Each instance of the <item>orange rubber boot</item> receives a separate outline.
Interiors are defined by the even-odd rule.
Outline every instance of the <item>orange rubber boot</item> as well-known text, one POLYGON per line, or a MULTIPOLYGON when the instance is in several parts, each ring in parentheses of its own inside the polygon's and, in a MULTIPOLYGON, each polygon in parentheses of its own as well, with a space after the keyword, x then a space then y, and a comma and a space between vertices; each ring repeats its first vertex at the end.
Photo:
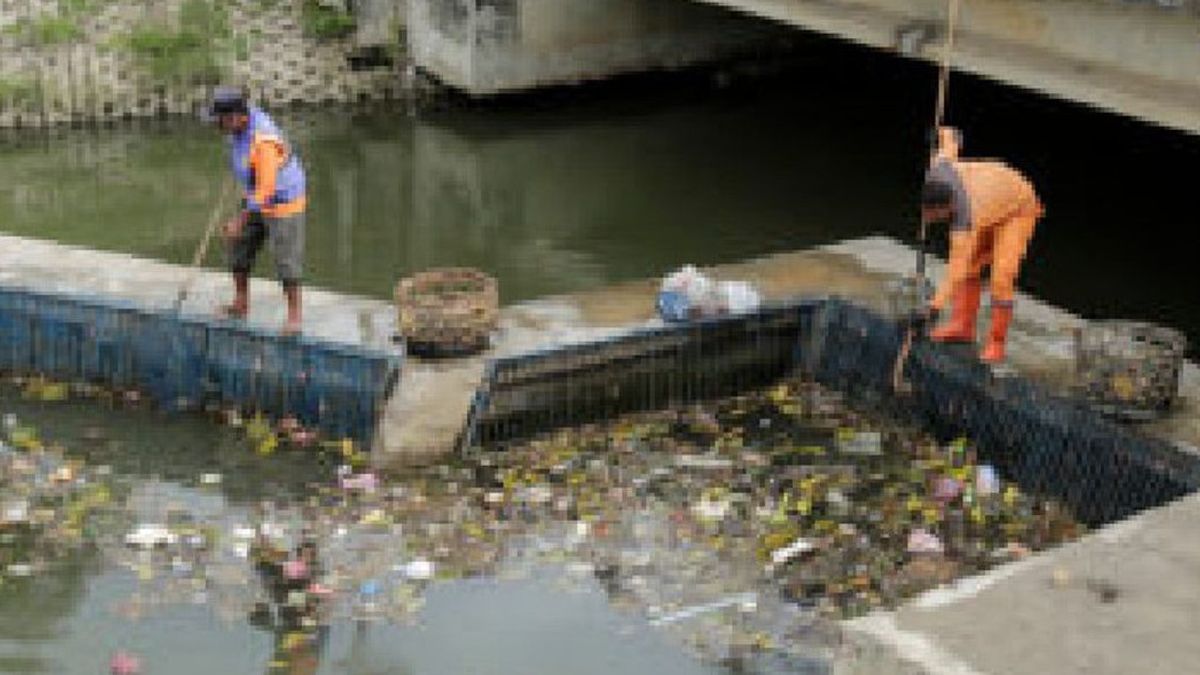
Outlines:
POLYGON ((951 299, 952 311, 950 319, 944 324, 936 328, 930 332, 930 338, 936 342, 971 342, 975 340, 976 319, 980 303, 981 289, 981 283, 977 278, 961 282, 951 299))
POLYGON ((1005 358, 1005 351, 1007 335, 1013 312, 1012 304, 999 304, 993 303, 991 314, 991 325, 986 343, 980 355, 980 359, 985 362, 991 364, 1002 362, 1005 358))

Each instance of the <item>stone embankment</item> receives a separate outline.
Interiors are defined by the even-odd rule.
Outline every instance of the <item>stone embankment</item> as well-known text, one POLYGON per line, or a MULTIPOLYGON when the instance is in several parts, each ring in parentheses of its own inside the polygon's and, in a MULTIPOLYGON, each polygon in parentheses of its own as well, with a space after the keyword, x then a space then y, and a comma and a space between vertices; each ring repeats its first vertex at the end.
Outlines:
POLYGON ((337 0, 0 0, 0 128, 92 123, 194 112, 216 82, 232 82, 246 87, 265 105, 336 103, 402 98, 410 87, 402 0, 358 1, 352 14, 337 0))

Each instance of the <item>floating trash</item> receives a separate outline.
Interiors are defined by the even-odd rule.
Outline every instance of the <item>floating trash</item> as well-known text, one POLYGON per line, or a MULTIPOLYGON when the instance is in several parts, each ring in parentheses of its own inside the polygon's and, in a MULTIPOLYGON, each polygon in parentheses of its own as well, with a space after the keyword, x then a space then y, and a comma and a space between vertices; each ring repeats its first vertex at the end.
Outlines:
POLYGON ((650 621, 652 626, 660 626, 687 620, 708 613, 732 607, 755 607, 757 596, 753 593, 744 593, 723 598, 717 601, 685 608, 650 621))
POLYGON ((33 575, 33 565, 26 563, 14 563, 7 566, 6 572, 9 576, 16 577, 28 577, 33 575))
POLYGON ((426 560, 419 559, 410 562, 403 566, 403 573, 405 577, 415 580, 428 580, 433 578, 435 566, 433 562, 426 560))
POLYGON ((729 513, 731 505, 729 501, 725 500, 718 500, 702 499, 692 505, 692 511, 700 520, 707 521, 717 521, 721 520, 729 513))
POLYGON ((978 496, 988 496, 1000 493, 1000 480, 994 468, 986 463, 977 467, 975 481, 975 490, 978 496))
POLYGON ((109 667, 111 675, 138 675, 142 672, 140 660, 135 656, 127 652, 120 651, 111 656, 109 667))
MULTIPOLYGON (((143 619, 171 605, 207 604, 223 616, 246 619, 276 636, 280 662, 313 641, 323 625, 342 619, 410 624, 420 616, 428 587, 458 578, 549 578, 567 588, 601 589, 618 609, 655 626, 708 661, 745 664, 759 658, 813 658, 837 648, 836 620, 894 606, 926 589, 1079 536, 1082 529, 1062 505, 1019 490, 989 465, 979 463, 967 438, 947 444, 851 405, 837 393, 796 378, 744 395, 563 430, 398 475, 382 475, 359 468, 361 451, 352 443, 329 441, 319 446, 338 458, 308 493, 295 500, 222 507, 218 512, 184 508, 167 501, 120 528, 106 553, 137 578, 140 598, 122 605, 122 614, 143 619)), ((29 448, 47 444, 14 419, 1 440, 13 450, 0 453, 1 476, 41 477, 44 490, 84 494, 97 472, 81 466, 70 481, 52 480, 65 461, 41 468, 29 448)), ((17 496, 5 492, 0 514, 35 521, 44 502, 30 497, 22 512, 17 496)), ((282 439, 293 429, 254 418, 244 421, 249 440, 282 439)), ((200 484, 227 487, 235 478, 229 470, 220 481, 200 473, 200 484)), ((34 558, 0 557, 5 567, 34 558)), ((214 490, 191 490, 211 501, 214 490)))
POLYGON ((944 546, 939 538, 935 535, 921 528, 918 528, 911 531, 908 538, 906 549, 909 553, 916 554, 940 554, 944 552, 944 546))
POLYGON ((128 546, 144 549, 174 545, 178 540, 178 536, 162 524, 142 524, 134 531, 126 535, 125 542, 128 546))
POLYGON ((5 502, 0 513, 0 525, 14 525, 27 523, 29 519, 29 504, 27 500, 23 499, 16 499, 5 502))
POLYGON ((372 492, 378 487, 378 480, 374 473, 369 473, 359 474, 357 475, 348 473, 339 477, 339 485, 343 490, 367 492, 372 492))
POLYGON ((64 454, 63 449, 56 444, 44 442, 37 430, 25 424, 14 414, 6 413, 0 426, 0 568, 9 578, 20 579, 38 575, 61 560, 97 542, 98 524, 113 517, 116 506, 111 488, 103 474, 64 454))
POLYGON ((813 543, 804 539, 799 539, 786 546, 771 552, 771 562, 773 566, 778 566, 783 564, 795 557, 816 549, 818 547, 813 543))
POLYGON ((837 434, 838 446, 838 453, 846 455, 855 455, 876 456, 882 454, 883 433, 876 431, 858 431, 851 429, 840 429, 837 434))

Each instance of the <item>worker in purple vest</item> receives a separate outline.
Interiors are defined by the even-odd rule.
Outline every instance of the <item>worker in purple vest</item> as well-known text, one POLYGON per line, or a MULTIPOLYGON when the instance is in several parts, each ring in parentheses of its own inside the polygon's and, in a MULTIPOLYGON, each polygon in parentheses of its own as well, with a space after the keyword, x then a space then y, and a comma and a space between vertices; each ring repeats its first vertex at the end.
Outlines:
POLYGON ((233 301, 221 309, 224 316, 231 318, 244 318, 249 310, 249 274, 264 242, 268 243, 287 304, 287 316, 283 329, 284 334, 299 334, 302 324, 301 283, 304 257, 306 197, 306 178, 298 156, 274 121, 262 110, 249 104, 245 93, 238 88, 220 87, 214 93, 208 114, 228 136, 231 168, 242 192, 242 208, 239 214, 225 224, 223 232, 230 254, 230 266, 234 280, 235 295, 233 301))

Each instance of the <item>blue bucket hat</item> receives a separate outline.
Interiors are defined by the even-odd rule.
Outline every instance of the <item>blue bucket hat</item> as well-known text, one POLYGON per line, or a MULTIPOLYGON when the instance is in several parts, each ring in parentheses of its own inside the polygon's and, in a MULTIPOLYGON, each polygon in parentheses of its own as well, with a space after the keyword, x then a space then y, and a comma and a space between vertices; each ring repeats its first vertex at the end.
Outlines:
POLYGON ((248 114, 249 108, 246 93, 242 88, 227 86, 216 87, 213 93, 208 106, 202 113, 202 117, 205 121, 212 122, 217 120, 221 115, 230 114, 248 114))

